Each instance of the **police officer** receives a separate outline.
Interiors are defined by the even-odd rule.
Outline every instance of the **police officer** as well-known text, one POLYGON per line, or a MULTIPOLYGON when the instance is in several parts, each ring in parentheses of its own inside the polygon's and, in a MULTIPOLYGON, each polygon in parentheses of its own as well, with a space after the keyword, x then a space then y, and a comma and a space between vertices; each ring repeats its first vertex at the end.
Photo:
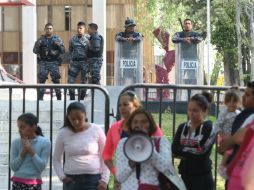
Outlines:
MULTIPOLYGON (((45 35, 43 35, 36 41, 33 49, 33 53, 37 54, 38 62, 39 65, 38 72, 39 83, 44 84, 48 78, 48 74, 50 73, 50 75, 54 84, 59 84, 61 76, 60 75, 59 67, 61 63, 61 60, 60 55, 64 53, 65 51, 64 44, 60 37, 56 35, 53 34, 53 26, 50 22, 45 25, 45 35)), ((45 88, 41 88, 40 90, 39 88, 38 98, 43 101, 44 91, 45 93, 45 88)), ((55 89, 57 100, 61 100, 61 90, 59 89, 55 89)))
POLYGON ((193 31, 193 23, 191 19, 185 19, 184 22, 184 27, 183 25, 184 30, 180 32, 177 32, 173 35, 172 40, 173 43, 183 43, 187 44, 196 43, 196 44, 202 41, 203 40, 203 36, 202 35, 198 33, 193 31))
MULTIPOLYGON (((87 82, 87 52, 89 40, 88 42, 88 36, 85 34, 86 30, 86 26, 85 22, 80 21, 82 22, 78 22, 77 27, 77 34, 72 37, 69 42, 70 63, 68 73, 68 83, 70 84, 74 84, 79 73, 80 71, 81 73, 81 84, 86 84, 87 82)), ((69 89, 70 100, 75 100, 75 89, 69 89)), ((80 98, 84 98, 86 93, 86 89, 81 89, 80 98)))
POLYGON ((102 64, 102 58, 104 42, 103 38, 97 31, 98 27, 97 24, 93 23, 90 23, 88 26, 88 33, 90 36, 89 40, 88 51, 87 55, 88 59, 86 70, 86 73, 90 72, 91 82, 93 84, 100 84, 100 72, 102 64))
MULTIPOLYGON (((141 33, 135 32, 135 29, 136 25, 133 19, 128 18, 125 20, 125 24, 124 26, 125 30, 124 32, 120 32, 116 34, 115 39, 117 42, 117 47, 119 52, 121 52, 121 55, 126 58, 133 58, 137 59, 143 55, 138 55, 138 49, 136 49, 142 46, 139 46, 139 42, 141 42, 143 38, 143 36, 141 33)), ((136 68, 121 68, 121 71, 119 71, 121 74, 121 78, 117 83, 121 85, 132 84, 136 82, 138 77, 137 70, 136 68)))
POLYGON ((124 32, 120 32, 116 34, 115 39, 116 41, 127 42, 138 42, 142 40, 143 36, 143 35, 137 32, 135 32, 135 28, 136 24, 135 24, 134 20, 127 17, 127 19, 125 21, 125 26, 124 24, 125 30, 124 32))

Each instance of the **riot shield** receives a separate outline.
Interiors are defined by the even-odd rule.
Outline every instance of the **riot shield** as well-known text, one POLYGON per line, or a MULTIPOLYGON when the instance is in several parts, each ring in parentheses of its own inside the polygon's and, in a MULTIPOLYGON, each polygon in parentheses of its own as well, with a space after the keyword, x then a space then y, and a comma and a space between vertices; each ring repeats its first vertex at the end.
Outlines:
MULTIPOLYGON (((187 43, 181 43, 175 44, 176 46, 176 84, 187 85, 204 85, 204 55, 204 43, 202 42, 198 44, 194 43, 189 44, 187 43)), ((186 99, 187 99, 187 93, 183 92, 180 93, 182 94, 178 96, 181 100, 186 99)))
POLYGON ((185 43, 176 44, 176 84, 183 84, 198 85, 202 85, 204 84, 203 65, 203 43, 196 44, 194 43, 189 44, 185 43))
POLYGON ((125 86, 137 83, 142 83, 143 81, 143 43, 142 41, 138 42, 122 42, 116 41, 115 44, 115 69, 114 71, 115 85, 120 86, 125 86))

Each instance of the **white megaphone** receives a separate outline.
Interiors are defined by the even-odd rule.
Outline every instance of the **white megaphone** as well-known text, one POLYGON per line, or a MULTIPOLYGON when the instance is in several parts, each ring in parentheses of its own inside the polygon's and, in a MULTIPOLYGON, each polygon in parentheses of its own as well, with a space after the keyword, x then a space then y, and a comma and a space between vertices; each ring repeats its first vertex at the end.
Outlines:
POLYGON ((140 163, 145 161, 149 159, 152 155, 153 151, 153 144, 151 139, 145 133, 141 132, 135 132, 135 133, 128 137, 128 138, 125 142, 123 148, 125 156, 130 160, 136 162, 136 163, 140 163))

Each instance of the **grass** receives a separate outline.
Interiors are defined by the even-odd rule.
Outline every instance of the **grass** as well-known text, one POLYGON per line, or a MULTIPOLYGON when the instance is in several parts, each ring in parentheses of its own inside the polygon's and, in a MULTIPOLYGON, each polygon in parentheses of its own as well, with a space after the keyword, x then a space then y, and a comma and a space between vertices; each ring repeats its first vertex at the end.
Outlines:
MULTIPOLYGON (((170 113, 170 112, 166 112, 162 114, 161 121, 161 127, 164 134, 164 136, 166 136, 170 142, 172 142, 173 136, 173 114, 170 113)), ((179 125, 187 120, 187 118, 186 114, 176 114, 175 119, 176 117, 175 124, 175 131, 179 125)), ((216 190, 224 190, 224 180, 217 174, 216 190)), ((214 146, 211 154, 211 158, 213 162, 213 174, 215 171, 214 172, 215 166, 215 159, 216 155, 215 144, 214 146)), ((109 190, 113 190, 113 178, 111 175, 109 186, 109 190)), ((153 114, 156 123, 159 123, 159 115, 157 114, 153 114)), ((180 161, 176 159, 174 161, 176 169, 179 162, 180 161)), ((207 117, 214 122, 216 119, 215 117, 211 116, 207 117)), ((221 156, 217 156, 218 160, 217 163, 219 164, 221 161, 221 156)))

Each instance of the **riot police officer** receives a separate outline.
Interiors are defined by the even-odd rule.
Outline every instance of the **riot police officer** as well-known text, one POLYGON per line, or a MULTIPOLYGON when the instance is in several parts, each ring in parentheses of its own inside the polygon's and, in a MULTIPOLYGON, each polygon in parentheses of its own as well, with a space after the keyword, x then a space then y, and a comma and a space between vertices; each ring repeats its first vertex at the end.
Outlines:
POLYGON ((125 21, 125 26, 124 24, 125 30, 124 32, 120 32, 116 34, 115 39, 116 41, 127 42, 138 42, 142 40, 143 36, 141 33, 135 32, 135 28, 136 24, 135 24, 134 20, 127 17, 127 19, 125 21))
MULTIPOLYGON (((33 50, 34 53, 37 54, 38 62, 39 65, 38 72, 39 83, 44 84, 48 78, 48 74, 50 73, 50 75, 54 84, 59 84, 61 76, 60 75, 59 67, 61 63, 61 60, 60 55, 64 53, 65 51, 64 44, 62 40, 59 36, 53 34, 53 26, 50 22, 45 25, 45 35, 42 35, 35 43, 33 50)), ((45 88, 41 88, 40 90, 39 88, 38 98, 43 101, 44 91, 45 93, 45 88)), ((61 90, 59 89, 55 89, 57 100, 61 100, 61 90)))
POLYGON ((183 31, 179 32, 177 32, 173 35, 172 40, 173 43, 183 43, 188 44, 195 43, 195 44, 199 43, 203 40, 203 36, 197 32, 195 32, 191 29, 193 29, 193 21, 190 19, 185 19, 184 22, 183 31))
POLYGON ((87 63, 86 72, 87 74, 89 71, 91 78, 91 83, 94 84, 100 84, 100 72, 102 64, 102 58, 104 42, 103 38, 97 31, 98 27, 97 24, 93 23, 90 23, 88 26, 88 34, 90 35, 88 49, 87 57, 88 59, 87 63))
POLYGON ((135 24, 134 20, 127 17, 124 27, 125 27, 125 31, 124 32, 120 32, 116 34, 115 39, 117 42, 115 47, 116 48, 116 52, 117 58, 121 53, 121 58, 117 59, 116 60, 116 67, 115 71, 116 78, 115 83, 118 85, 126 85, 133 84, 137 82, 142 82, 142 69, 141 71, 143 62, 141 64, 140 58, 142 55, 140 50, 142 45, 141 40, 142 42, 143 36, 141 33, 135 31, 136 24, 135 24), (125 59, 130 59, 127 61, 123 60, 125 59), (129 60, 135 60, 134 62, 129 60), (141 70, 136 70, 139 69, 141 70))
MULTIPOLYGON (((77 34, 72 37, 69 42, 70 63, 68 73, 68 83, 70 84, 74 84, 79 73, 80 71, 81 73, 81 84, 86 84, 87 82, 87 74, 86 70, 87 66, 87 52, 89 40, 88 42, 88 36, 85 34, 86 30, 86 26, 85 22, 80 21, 82 22, 78 22, 77 27, 77 34)), ((69 89, 70 100, 75 100, 75 89, 69 89)), ((85 89, 81 89, 80 96, 81 99, 85 97, 86 91, 85 89)))

